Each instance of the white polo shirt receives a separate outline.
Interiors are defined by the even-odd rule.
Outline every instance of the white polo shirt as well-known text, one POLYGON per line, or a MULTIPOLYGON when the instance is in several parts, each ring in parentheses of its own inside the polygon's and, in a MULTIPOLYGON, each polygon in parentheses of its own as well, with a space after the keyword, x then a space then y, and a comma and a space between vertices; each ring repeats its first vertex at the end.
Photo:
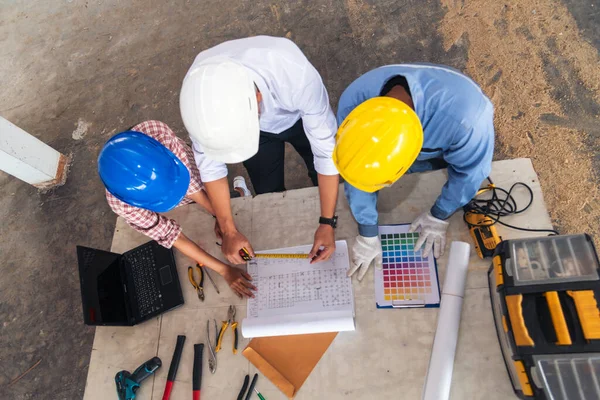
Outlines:
MULTIPOLYGON (((227 57, 247 67, 262 96, 261 109, 259 123, 261 131, 278 134, 290 128, 301 118, 308 139, 314 156, 315 171, 323 175, 334 175, 338 174, 332 159, 337 127, 336 119, 330 105, 327 92, 319 74, 299 48, 289 39, 265 36, 257 36, 225 42, 202 52, 196 58, 190 71, 214 57, 227 57)), ((225 164, 206 157, 200 144, 192 139, 195 159, 203 181, 208 182, 217 180, 227 176, 227 168, 225 164)))

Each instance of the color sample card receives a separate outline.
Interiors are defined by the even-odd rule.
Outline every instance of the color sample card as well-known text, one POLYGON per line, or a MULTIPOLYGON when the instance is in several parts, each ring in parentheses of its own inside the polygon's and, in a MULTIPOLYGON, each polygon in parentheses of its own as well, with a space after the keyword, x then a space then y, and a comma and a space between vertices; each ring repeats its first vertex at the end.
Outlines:
POLYGON ((440 294, 435 259, 431 253, 428 257, 423 257, 421 250, 414 252, 413 248, 419 237, 419 232, 408 233, 410 224, 401 225, 385 225, 379 227, 379 234, 382 246, 383 257, 382 270, 375 269, 375 288, 376 300, 378 308, 395 307, 438 307, 440 302, 440 294))

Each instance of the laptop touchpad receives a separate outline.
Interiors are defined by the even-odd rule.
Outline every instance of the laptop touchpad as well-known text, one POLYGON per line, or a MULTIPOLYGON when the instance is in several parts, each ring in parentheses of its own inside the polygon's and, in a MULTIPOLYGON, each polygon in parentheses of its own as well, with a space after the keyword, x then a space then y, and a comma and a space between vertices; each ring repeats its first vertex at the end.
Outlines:
POLYGON ((166 285, 172 282, 173 278, 172 280, 171 267, 169 265, 162 267, 159 271, 162 285, 166 285))

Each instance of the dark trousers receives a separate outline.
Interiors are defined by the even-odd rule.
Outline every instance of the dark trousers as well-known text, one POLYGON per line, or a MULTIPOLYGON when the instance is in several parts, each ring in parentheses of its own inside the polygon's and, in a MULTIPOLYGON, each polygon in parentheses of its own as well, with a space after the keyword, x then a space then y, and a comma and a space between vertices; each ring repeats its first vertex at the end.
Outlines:
POLYGON ((314 186, 318 185, 317 174, 314 165, 313 154, 307 137, 304 131, 301 119, 290 128, 279 134, 274 134, 261 131, 260 135, 259 148, 258 153, 243 163, 247 170, 256 194, 285 191, 284 176, 284 164, 285 142, 290 143, 303 159, 308 170, 308 174, 314 186))

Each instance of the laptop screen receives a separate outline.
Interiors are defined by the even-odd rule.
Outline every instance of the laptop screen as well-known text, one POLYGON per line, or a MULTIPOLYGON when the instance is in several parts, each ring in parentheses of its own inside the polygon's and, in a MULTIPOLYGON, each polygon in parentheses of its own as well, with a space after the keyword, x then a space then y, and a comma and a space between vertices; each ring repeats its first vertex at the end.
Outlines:
POLYGON ((120 255, 99 250, 78 246, 78 254, 83 304, 84 319, 86 324, 95 325, 122 325, 127 323, 128 319, 125 297, 125 291, 119 263, 120 255))

